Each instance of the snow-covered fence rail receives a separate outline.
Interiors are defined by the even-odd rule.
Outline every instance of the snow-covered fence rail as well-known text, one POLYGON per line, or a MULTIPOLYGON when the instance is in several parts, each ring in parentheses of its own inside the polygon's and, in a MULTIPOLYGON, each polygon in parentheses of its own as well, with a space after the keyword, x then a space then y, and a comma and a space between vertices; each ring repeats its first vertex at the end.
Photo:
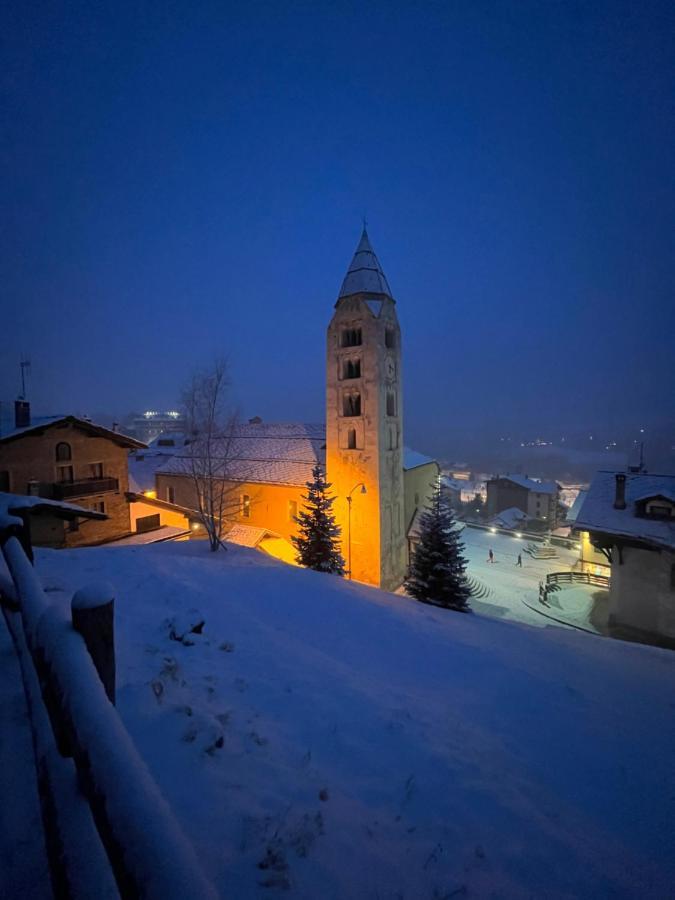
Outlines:
POLYGON ((546 579, 547 585, 554 584, 561 584, 582 583, 607 588, 609 588, 610 580, 609 576, 599 575, 588 572, 567 571, 548 573, 546 579))
MULTIPOLYGON (((110 700, 88 647, 93 646, 76 630, 68 617, 45 596, 38 578, 16 535, 4 536, 2 550, 13 584, 14 600, 20 611, 22 629, 61 756, 72 756, 80 784, 122 898, 143 897, 149 900, 215 898, 217 894, 202 872, 192 848, 148 770, 110 700)), ((59 860, 58 895, 76 898, 84 895, 75 888, 78 877, 68 878, 67 861, 59 860)), ((90 591, 75 604, 76 609, 101 606, 90 591)), ((42 798, 48 809, 54 805, 55 797, 42 798)))

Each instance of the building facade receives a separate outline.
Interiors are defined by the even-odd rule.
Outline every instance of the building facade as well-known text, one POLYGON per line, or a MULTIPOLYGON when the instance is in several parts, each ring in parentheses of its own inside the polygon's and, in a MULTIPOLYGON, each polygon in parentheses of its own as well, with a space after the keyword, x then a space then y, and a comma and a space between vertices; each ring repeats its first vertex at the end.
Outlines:
POLYGON ((554 482, 545 482, 519 475, 504 475, 488 480, 486 485, 487 495, 487 517, 492 518, 508 509, 515 508, 521 510, 529 519, 539 521, 552 531, 558 524, 559 486, 554 482))
POLYGON ((129 534, 131 529, 129 505, 126 496, 128 488, 128 450, 145 446, 134 439, 73 416, 65 416, 26 423, 0 438, 0 490, 68 502, 105 515, 105 519, 84 520, 76 519, 63 524, 62 533, 51 535, 50 546, 74 547, 106 542, 129 534))
POLYGON ((586 534, 596 553, 601 554, 610 567, 611 575, 609 594, 609 628, 614 635, 675 647, 675 476, 650 474, 642 472, 599 472, 595 476, 576 520, 576 530, 586 534))

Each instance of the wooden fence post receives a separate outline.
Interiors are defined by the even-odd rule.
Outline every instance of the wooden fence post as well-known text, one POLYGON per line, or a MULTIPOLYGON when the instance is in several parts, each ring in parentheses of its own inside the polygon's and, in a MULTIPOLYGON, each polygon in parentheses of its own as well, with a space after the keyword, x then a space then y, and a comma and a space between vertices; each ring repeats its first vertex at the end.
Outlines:
POLYGON ((106 583, 96 583, 84 587, 74 594, 71 603, 72 622, 75 629, 83 638, 110 702, 115 705, 115 659, 114 636, 114 599, 112 586, 106 583))

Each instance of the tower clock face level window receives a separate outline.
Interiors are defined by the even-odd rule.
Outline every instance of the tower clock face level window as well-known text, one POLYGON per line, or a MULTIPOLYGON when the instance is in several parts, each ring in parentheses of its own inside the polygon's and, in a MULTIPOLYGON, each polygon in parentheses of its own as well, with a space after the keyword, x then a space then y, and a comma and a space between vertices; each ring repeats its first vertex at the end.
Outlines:
POLYGON ((361 396, 357 393, 350 393, 343 396, 343 416, 347 417, 360 416, 361 414, 361 396))
POLYGON ((394 330, 390 328, 385 328, 385 346, 390 349, 395 347, 395 334, 394 330))
POLYGON ((359 358, 354 359, 347 359, 343 361, 343 379, 353 379, 360 378, 361 374, 361 362, 359 358))
POLYGON ((360 346, 362 342, 362 335, 361 328, 351 328, 349 329, 343 329, 341 336, 341 346, 343 347, 360 346))

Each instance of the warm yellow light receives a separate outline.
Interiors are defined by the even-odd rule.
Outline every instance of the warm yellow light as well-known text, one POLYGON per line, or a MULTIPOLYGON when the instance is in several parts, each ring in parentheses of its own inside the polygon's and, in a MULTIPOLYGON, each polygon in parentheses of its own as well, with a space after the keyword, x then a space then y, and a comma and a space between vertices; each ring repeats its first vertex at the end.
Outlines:
POLYGON ((198 522, 193 522, 192 525, 192 530, 195 531, 199 530, 201 526, 202 525, 198 522))
POLYGON ((522 534, 518 532, 515 535, 516 538, 522 538, 522 534))
POLYGON ((143 491, 144 495, 145 496, 151 499, 156 499, 156 491, 154 490, 148 490, 144 492, 143 491))

